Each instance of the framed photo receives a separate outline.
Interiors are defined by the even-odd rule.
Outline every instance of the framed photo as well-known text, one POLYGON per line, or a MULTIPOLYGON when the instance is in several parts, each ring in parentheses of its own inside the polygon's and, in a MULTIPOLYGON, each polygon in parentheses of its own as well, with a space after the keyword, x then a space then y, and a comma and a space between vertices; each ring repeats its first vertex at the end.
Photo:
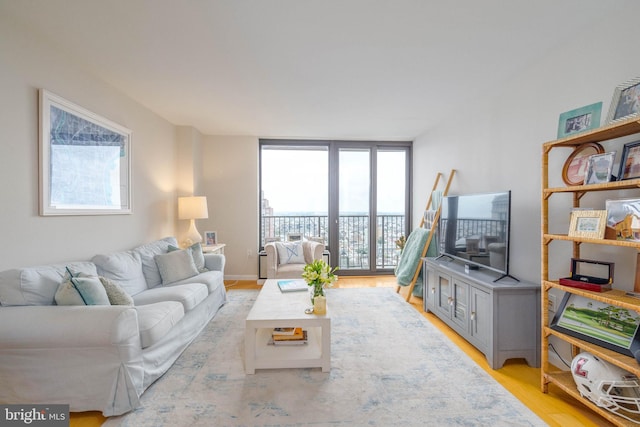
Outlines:
POLYGON ((623 152, 620 163, 620 168, 618 174, 618 180, 640 178, 640 141, 624 144, 623 152))
POLYGON ((205 236, 204 238, 205 246, 210 246, 215 245, 218 243, 217 236, 217 231, 205 231, 205 236))
POLYGON ((292 242, 301 241, 303 240, 303 234, 301 233, 296 232, 286 233, 286 238, 288 242, 292 242))
MULTIPOLYGON (((615 232, 615 240, 640 241, 640 199, 620 199, 618 200, 606 200, 605 204, 607 215, 607 227, 615 232)), ((612 234, 611 238, 614 238, 612 234)))
POLYGON ((573 152, 569 156, 565 162, 562 172, 562 178, 565 183, 570 186, 582 185, 585 179, 589 157, 596 154, 604 154, 604 148, 599 143, 584 143, 575 148, 573 152))
POLYGON ((39 163, 40 215, 89 215, 128 214, 132 213, 131 202, 131 143, 132 131, 41 88, 39 92, 39 163))
POLYGON ((562 138, 570 135, 588 130, 594 129, 600 126, 602 105, 602 102, 592 104, 560 114, 558 129, 558 138, 562 138))
POLYGON ((566 293, 555 316, 552 321, 550 327, 560 332, 632 357, 640 348, 640 343, 638 335, 640 322, 640 315, 634 311, 591 299, 586 297, 570 293, 566 293))
POLYGON ((603 239, 604 237, 607 220, 607 210, 582 210, 578 209, 571 212, 570 223, 570 227, 568 235, 574 237, 581 237, 597 239, 603 239))
POLYGON ((605 183, 610 181, 616 152, 615 151, 602 154, 593 155, 588 158, 586 175, 584 185, 593 184, 605 183))
POLYGON ((275 242, 279 242, 280 240, 280 238, 276 237, 266 237, 265 236, 264 241, 265 244, 275 242))
POLYGON ((615 88, 613 97, 608 114, 608 122, 611 123, 629 118, 640 113, 640 78, 636 78, 622 84, 615 88))

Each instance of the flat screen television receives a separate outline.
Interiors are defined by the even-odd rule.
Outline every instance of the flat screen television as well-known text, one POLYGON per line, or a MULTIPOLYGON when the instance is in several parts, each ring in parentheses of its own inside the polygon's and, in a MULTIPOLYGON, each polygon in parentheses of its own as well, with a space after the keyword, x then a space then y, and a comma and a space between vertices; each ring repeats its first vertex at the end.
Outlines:
POLYGON ((439 224, 439 255, 449 257, 464 263, 471 268, 485 268, 502 274, 496 281, 508 276, 513 278, 509 273, 510 216, 511 194, 510 190, 501 192, 447 196, 443 198, 439 224))

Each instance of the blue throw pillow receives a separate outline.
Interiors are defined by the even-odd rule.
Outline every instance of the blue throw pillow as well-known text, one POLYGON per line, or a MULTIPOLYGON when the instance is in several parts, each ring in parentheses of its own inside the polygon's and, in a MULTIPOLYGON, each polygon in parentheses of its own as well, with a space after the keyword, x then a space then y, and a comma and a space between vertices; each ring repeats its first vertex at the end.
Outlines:
POLYGON ((58 305, 111 305, 105 289, 98 277, 96 277, 74 274, 67 268, 68 274, 59 286, 54 298, 58 305))

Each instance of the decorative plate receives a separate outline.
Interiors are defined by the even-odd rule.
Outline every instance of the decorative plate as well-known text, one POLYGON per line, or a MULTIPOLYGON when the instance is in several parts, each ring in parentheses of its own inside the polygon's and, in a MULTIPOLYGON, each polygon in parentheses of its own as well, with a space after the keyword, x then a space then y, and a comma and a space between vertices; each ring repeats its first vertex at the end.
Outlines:
POLYGON ((562 172, 562 180, 569 186, 582 185, 584 181, 587 169, 588 160, 591 155, 604 153, 604 149, 601 144, 589 142, 580 145, 572 152, 565 162, 562 172))

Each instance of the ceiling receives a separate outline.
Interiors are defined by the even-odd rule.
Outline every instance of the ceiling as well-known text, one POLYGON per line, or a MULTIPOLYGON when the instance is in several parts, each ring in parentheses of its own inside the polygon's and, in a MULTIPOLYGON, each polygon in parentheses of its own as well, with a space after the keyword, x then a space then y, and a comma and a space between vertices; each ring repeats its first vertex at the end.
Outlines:
POLYGON ((607 14, 615 13, 635 0, 610 2, 599 0, 323 0, 19 0, 0 0, 0 12, 27 30, 70 55, 80 65, 175 125, 189 125, 208 135, 249 135, 261 137, 363 139, 414 139, 470 99, 492 92, 495 87, 544 55, 558 43, 581 33, 591 34, 589 27, 607 14))

